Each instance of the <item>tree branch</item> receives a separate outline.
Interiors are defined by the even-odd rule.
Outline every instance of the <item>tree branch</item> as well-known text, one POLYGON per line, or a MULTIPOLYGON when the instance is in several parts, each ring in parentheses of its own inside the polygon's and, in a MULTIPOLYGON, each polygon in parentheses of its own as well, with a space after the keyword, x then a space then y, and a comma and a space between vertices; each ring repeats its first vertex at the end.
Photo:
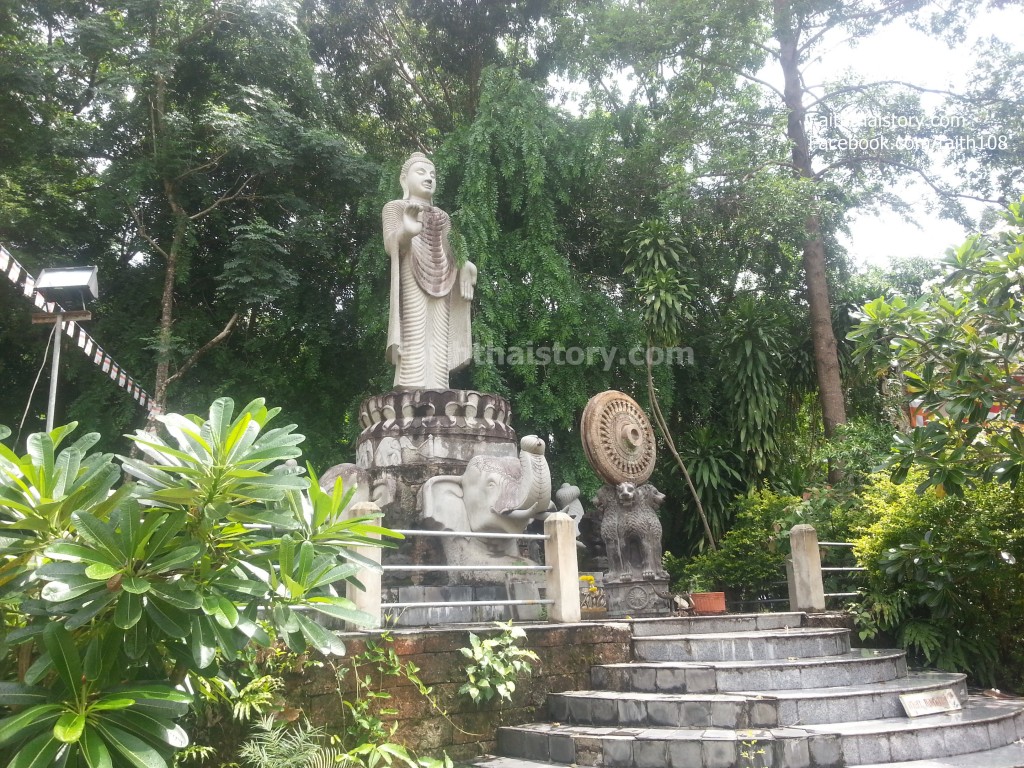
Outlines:
POLYGON ((239 318, 239 314, 235 312, 228 321, 222 330, 205 344, 194 352, 178 369, 175 373, 167 378, 166 384, 169 385, 181 377, 203 356, 228 337, 239 318))
POLYGON ((217 166, 227 153, 225 152, 203 164, 187 170, 182 173, 172 180, 175 182, 182 180, 192 175, 217 166))
POLYGON ((190 220, 195 221, 204 217, 225 203, 238 199, 247 186, 257 178, 254 174, 241 182, 234 192, 229 193, 217 199, 208 207, 188 217, 190 220))
POLYGON ((129 205, 128 208, 130 214, 135 223, 140 236, 157 252, 166 259, 170 259, 169 255, 148 232, 139 214, 134 207, 129 205))
MULTIPOLYGON (((840 87, 835 89, 808 103, 805 107, 808 111, 819 104, 831 98, 852 92, 862 92, 872 88, 895 85, 922 93, 931 93, 959 98, 963 95, 947 90, 927 88, 903 81, 893 80, 885 80, 840 87)), ((805 92, 810 93, 811 89, 822 87, 824 85, 815 85, 804 88, 805 92)))

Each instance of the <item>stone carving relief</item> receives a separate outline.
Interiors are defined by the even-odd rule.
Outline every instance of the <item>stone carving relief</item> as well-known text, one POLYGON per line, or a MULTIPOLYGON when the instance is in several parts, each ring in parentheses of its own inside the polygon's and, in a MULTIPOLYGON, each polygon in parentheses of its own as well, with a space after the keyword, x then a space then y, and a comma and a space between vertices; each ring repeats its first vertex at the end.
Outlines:
POLYGON ((423 153, 413 153, 403 166, 399 176, 404 198, 387 203, 381 213, 385 247, 390 259, 390 306, 387 343, 387 358, 396 368, 394 383, 396 388, 419 389, 448 389, 450 373, 467 365, 471 358, 470 306, 477 278, 477 269, 470 261, 458 267, 449 240, 451 221, 446 212, 431 205, 437 177, 433 163, 423 153))
MULTIPOLYGON (((522 534, 533 519, 553 510, 550 473, 545 456, 545 442, 533 435, 521 438, 519 457, 476 456, 470 459, 463 475, 442 475, 428 479, 420 491, 419 502, 424 528, 458 532, 522 534)), ((443 543, 448 565, 511 564, 525 561, 513 539, 482 539, 466 537, 444 537, 443 543)), ((486 572, 473 572, 472 581, 487 581, 486 572)), ((454 583, 466 580, 465 575, 454 571, 450 579, 454 583)), ((491 578, 503 582, 504 574, 495 571, 491 578)))
POLYGON ((336 479, 341 478, 343 488, 346 492, 355 485, 355 491, 349 506, 361 502, 373 502, 382 508, 391 502, 396 493, 394 479, 383 477, 375 483, 371 479, 370 475, 361 467, 351 463, 343 463, 332 467, 325 471, 319 478, 319 486, 326 492, 332 492, 336 479))
POLYGON ((637 403, 622 392, 611 390, 592 397, 584 410, 581 422, 581 439, 589 462, 594 470, 605 482, 613 484, 629 481, 640 486, 648 480, 654 468, 656 456, 655 438, 650 422, 637 403))
POLYGON ((581 533, 580 524, 584 516, 584 509, 581 502, 579 501, 580 491, 579 487, 564 482, 555 493, 555 504, 559 511, 566 513, 573 520, 575 535, 578 540, 581 533))
POLYGON ((411 390, 391 392, 368 398, 361 404, 359 418, 362 429, 360 440, 372 438, 380 440, 385 437, 420 432, 436 435, 454 431, 461 433, 468 431, 486 436, 502 438, 514 437, 515 433, 510 426, 511 414, 508 401, 498 395, 466 390, 411 390))

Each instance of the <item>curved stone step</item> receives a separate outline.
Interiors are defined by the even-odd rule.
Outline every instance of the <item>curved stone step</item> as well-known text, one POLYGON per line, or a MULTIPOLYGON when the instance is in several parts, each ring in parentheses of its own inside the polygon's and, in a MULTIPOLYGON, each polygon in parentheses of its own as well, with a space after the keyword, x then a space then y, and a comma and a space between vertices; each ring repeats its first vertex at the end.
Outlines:
POLYGON ((997 700, 969 697, 967 705, 962 711, 912 718, 897 718, 803 727, 807 732, 839 735, 843 757, 847 765, 887 764, 978 752, 1010 745, 1024 737, 1024 700, 1017 699, 997 700))
POLYGON ((904 712, 899 695, 951 688, 961 701, 967 700, 965 674, 924 672, 904 678, 866 685, 796 690, 777 690, 767 694, 755 692, 677 694, 611 691, 582 691, 551 694, 548 699, 549 717, 558 722, 586 725, 606 725, 651 727, 752 728, 797 727, 803 725, 878 719, 902 716, 904 712))
POLYGON ((634 662, 595 666, 591 671, 592 688, 606 690, 675 693, 699 693, 761 691, 869 684, 905 677, 907 673, 905 654, 897 650, 854 649, 844 654, 818 658, 717 662, 713 664, 692 662, 634 662))
POLYGON ((795 612, 781 612, 777 613, 760 613, 695 616, 665 617, 632 620, 633 637, 642 637, 705 633, 728 633, 801 627, 805 617, 805 613, 795 612))
POLYGON ((1017 700, 979 702, 971 698, 969 706, 960 712, 916 718, 899 718, 797 728, 749 729, 608 727, 551 724, 536 724, 498 729, 498 751, 508 756, 532 760, 612 768, 730 768, 755 764, 785 768, 839 768, 843 766, 886 765, 901 761, 923 760, 954 754, 980 753, 1012 745, 1024 735, 1024 702, 1017 700))
POLYGON ((484 755, 474 759, 469 764, 456 763, 456 768, 463 768, 464 765, 476 766, 478 768, 547 768, 552 764, 549 762, 539 762, 516 758, 488 755, 484 755))
POLYGON ((634 653, 639 661, 689 661, 700 662, 743 661, 806 658, 840 655, 850 651, 850 632, 846 629, 827 629, 786 628, 728 633, 703 633, 646 637, 634 637, 633 642, 634 653))
MULTIPOLYGON (((903 762, 862 765, 856 768, 1024 768, 1024 743, 1017 743, 980 752, 967 753, 955 756, 903 762)), ((488 768, 519 768, 515 766, 488 766, 488 768)))

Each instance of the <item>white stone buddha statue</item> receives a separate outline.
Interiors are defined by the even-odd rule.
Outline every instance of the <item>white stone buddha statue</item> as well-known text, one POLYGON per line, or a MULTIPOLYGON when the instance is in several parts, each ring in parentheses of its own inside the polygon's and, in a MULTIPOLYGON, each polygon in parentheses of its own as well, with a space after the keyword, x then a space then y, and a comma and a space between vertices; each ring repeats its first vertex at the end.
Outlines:
POLYGON ((447 213, 431 204, 437 176, 433 163, 423 153, 414 153, 403 165, 400 177, 404 198, 386 203, 382 213, 383 236, 391 267, 390 304, 386 358, 396 367, 394 383, 396 389, 449 389, 449 373, 467 366, 472 356, 470 310, 478 270, 470 261, 458 268, 449 243, 451 220, 447 213))

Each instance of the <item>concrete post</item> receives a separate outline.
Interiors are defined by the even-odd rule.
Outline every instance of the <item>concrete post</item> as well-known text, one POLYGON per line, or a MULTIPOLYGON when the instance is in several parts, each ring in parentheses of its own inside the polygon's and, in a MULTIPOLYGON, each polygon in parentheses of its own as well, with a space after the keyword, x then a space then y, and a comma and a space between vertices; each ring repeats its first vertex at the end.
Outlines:
POLYGON ((563 512, 555 512, 548 516, 544 524, 544 531, 548 538, 545 541, 545 563, 552 567, 547 573, 547 597, 555 601, 549 608, 549 616, 551 621, 562 623, 572 623, 581 621, 579 578, 575 530, 573 519, 563 512))
MULTIPOLYGON (((356 630, 361 629, 377 628, 381 626, 382 580, 382 571, 363 567, 354 575, 364 585, 365 590, 348 581, 346 588, 346 597, 354 602, 356 607, 374 616, 374 622, 369 626, 358 625, 347 621, 347 628, 356 630)), ((381 510, 377 504, 372 502, 359 502, 348 507, 348 518, 371 516, 378 516, 381 510)), ((370 546, 353 547, 354 552, 373 561, 380 566, 382 551, 380 547, 370 546)), ((379 539, 379 535, 374 536, 379 539)))
POLYGON ((791 554, 786 563, 789 593, 790 609, 794 611, 821 612, 825 610, 825 599, 822 577, 820 553, 816 531, 811 525, 801 524, 793 527, 790 532, 790 540, 791 554))

